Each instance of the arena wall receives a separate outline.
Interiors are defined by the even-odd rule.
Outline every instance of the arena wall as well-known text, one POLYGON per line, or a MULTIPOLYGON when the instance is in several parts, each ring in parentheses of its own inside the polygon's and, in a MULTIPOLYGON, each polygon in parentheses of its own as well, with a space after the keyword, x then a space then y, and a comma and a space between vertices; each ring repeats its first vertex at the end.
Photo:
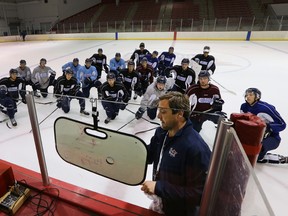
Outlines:
MULTIPOLYGON (((235 32, 134 32, 130 33, 126 32, 106 33, 87 33, 65 34, 47 34, 31 35, 27 35, 26 40, 29 41, 37 41, 60 40, 219 40, 258 41, 288 41, 288 31, 247 31, 237 31, 235 32)), ((18 36, 4 36, 0 37, 0 42, 12 42, 21 41, 22 39, 18 36)))

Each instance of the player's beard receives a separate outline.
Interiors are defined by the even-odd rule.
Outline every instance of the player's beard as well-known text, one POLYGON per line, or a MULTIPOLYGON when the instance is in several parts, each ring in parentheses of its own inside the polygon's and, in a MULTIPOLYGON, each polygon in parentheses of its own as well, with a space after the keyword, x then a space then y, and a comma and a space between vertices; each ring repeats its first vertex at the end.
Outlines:
POLYGON ((201 83, 200 81, 200 85, 202 89, 203 87, 205 89, 209 87, 209 83, 201 83))

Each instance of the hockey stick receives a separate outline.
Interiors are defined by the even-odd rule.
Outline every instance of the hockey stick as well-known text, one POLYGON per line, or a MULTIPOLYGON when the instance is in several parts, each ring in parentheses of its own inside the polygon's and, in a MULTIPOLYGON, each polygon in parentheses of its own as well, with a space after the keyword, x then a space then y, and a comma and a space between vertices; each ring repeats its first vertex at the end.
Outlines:
POLYGON ((135 134, 133 135, 135 135, 143 133, 157 129, 159 127, 153 127, 155 128, 151 128, 146 130, 135 132, 135 134))
POLYGON ((4 118, 6 119, 0 120, 0 123, 7 122, 5 121, 9 120, 9 118, 4 118))
POLYGON ((190 113, 190 117, 194 112, 194 114, 198 114, 200 115, 202 114, 216 116, 222 116, 223 118, 227 118, 227 113, 220 111, 218 111, 222 113, 217 113, 209 112, 213 110, 213 108, 210 108, 210 109, 203 111, 191 111, 190 113))
POLYGON ((40 104, 44 105, 53 104, 57 102, 57 101, 41 102, 35 101, 36 104, 40 104))
MULTIPOLYGON (((159 123, 151 121, 143 117, 141 117, 142 119, 152 124, 159 125, 161 125, 159 123)), ((126 110, 135 115, 136 113, 131 110, 127 108, 125 108, 126 110)))
POLYGON ((220 86, 225 90, 234 95, 237 95, 235 92, 230 90, 226 88, 214 79, 210 76, 211 80, 212 80, 220 86))
MULTIPOLYGON (((38 125, 39 127, 41 124, 42 123, 49 117, 58 109, 60 108, 56 107, 52 112, 41 121, 38 125)), ((32 128, 29 132, 30 134, 32 132, 32 128)))
POLYGON ((117 131, 121 130, 123 128, 136 119, 137 118, 134 118, 119 128, 117 131))

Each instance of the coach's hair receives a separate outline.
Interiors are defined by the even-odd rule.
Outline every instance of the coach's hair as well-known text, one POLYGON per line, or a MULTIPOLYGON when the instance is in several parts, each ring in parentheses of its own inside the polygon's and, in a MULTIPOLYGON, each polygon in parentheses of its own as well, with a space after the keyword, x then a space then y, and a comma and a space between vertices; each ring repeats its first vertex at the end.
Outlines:
POLYGON ((169 102, 169 106, 172 110, 172 114, 175 114, 181 111, 183 111, 183 116, 187 121, 190 115, 190 105, 188 96, 179 92, 171 91, 167 93, 166 94, 159 97, 159 101, 167 99, 169 102))

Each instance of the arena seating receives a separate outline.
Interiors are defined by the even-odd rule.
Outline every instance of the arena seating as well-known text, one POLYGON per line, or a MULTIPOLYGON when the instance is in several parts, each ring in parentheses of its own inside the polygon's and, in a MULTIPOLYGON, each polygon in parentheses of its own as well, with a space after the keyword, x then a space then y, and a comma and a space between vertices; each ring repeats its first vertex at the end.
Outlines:
POLYGON ((96 5, 94 6, 89 8, 81 12, 76 14, 61 21, 60 24, 63 23, 73 23, 86 22, 90 21, 91 17, 99 10, 100 6, 101 5, 96 5))
POLYGON ((117 6, 114 1, 114 3, 111 3, 105 4, 105 8, 100 15, 97 20, 97 22, 106 21, 121 21, 126 19, 126 16, 131 6, 132 8, 133 4, 132 2, 122 2, 117 6))
POLYGON ((171 17, 173 19, 191 19, 191 18, 199 20, 198 19, 200 18, 199 13, 199 5, 197 5, 191 1, 187 1, 183 2, 174 2, 173 5, 171 17))
POLYGON ((214 13, 216 18, 239 17, 252 17, 253 15, 252 11, 249 6, 248 0, 213 0, 214 9, 214 13))
POLYGON ((161 2, 159 0, 159 3, 155 4, 155 0, 149 0, 145 1, 139 1, 137 9, 132 19, 133 20, 154 20, 158 19, 160 11, 161 6, 161 2))

